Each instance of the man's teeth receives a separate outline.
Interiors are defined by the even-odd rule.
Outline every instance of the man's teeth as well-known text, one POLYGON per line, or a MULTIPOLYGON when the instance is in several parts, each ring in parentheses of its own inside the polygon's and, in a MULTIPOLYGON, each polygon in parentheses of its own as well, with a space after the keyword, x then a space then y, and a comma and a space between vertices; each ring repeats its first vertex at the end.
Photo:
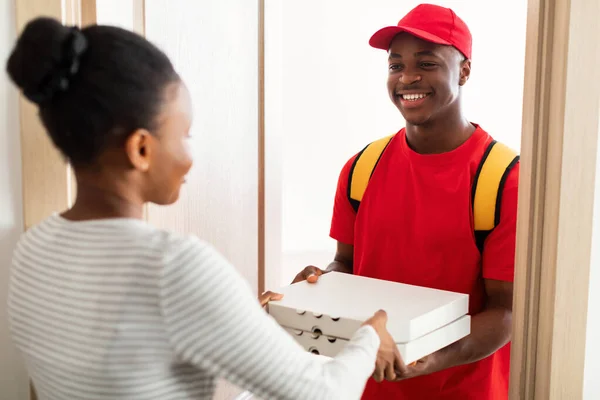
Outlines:
POLYGON ((422 93, 420 94, 408 94, 402 95, 402 97, 404 100, 413 101, 424 98, 428 95, 426 93, 422 93))

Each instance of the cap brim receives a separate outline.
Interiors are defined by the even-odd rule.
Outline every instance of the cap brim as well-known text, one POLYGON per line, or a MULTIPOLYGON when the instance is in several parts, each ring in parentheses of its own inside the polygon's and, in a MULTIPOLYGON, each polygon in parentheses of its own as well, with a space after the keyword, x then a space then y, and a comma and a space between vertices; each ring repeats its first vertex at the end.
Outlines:
POLYGON ((408 33, 421 39, 430 42, 443 45, 452 45, 449 42, 427 32, 417 29, 399 26, 390 26, 381 29, 378 31, 370 38, 369 43, 372 47, 388 51, 392 41, 399 33, 408 33))

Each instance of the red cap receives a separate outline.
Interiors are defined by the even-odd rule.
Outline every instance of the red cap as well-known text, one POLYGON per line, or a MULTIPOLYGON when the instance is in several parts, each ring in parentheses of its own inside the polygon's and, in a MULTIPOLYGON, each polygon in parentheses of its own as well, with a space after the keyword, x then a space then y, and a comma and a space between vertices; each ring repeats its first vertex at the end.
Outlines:
POLYGON ((392 26, 386 27, 376 32, 371 38, 369 43, 372 47, 388 51, 394 37, 399 33, 406 32, 423 40, 443 45, 451 45, 461 52, 467 59, 471 59, 472 43, 472 39, 471 34, 467 26, 451 9, 431 4, 421 4, 413 9, 398 22, 397 26, 392 26))

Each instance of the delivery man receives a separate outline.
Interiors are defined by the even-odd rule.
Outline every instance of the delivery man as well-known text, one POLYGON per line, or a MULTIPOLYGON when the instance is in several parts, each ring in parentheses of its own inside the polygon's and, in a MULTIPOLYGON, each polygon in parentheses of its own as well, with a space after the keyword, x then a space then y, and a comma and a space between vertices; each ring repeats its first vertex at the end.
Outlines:
POLYGON ((406 127, 390 137, 376 141, 348 160, 341 171, 334 203, 330 234, 337 242, 337 251, 333 262, 324 270, 308 265, 293 281, 307 280, 314 283, 320 274, 335 271, 469 294, 472 325, 469 336, 409 366, 398 366, 399 377, 395 382, 369 380, 362 398, 373 400, 402 399, 488 400, 508 398, 509 367, 519 166, 518 156, 496 141, 480 126, 468 120, 461 106, 462 88, 468 81, 471 70, 471 34, 466 24, 450 9, 422 3, 411 11, 397 25, 381 29, 372 36, 369 45, 388 52, 388 94, 406 121, 406 127))

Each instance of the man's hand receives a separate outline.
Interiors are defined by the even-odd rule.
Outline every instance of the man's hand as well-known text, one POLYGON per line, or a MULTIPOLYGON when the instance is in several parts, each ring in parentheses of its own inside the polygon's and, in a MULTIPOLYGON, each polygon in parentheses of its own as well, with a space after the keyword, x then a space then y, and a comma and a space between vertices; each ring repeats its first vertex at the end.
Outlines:
POLYGON ((487 295, 486 304, 481 312, 472 316, 471 323, 471 333, 466 337, 418 361, 415 365, 401 367, 396 371, 397 381, 422 375, 426 375, 455 366, 476 362, 489 356, 504 346, 510 341, 512 329, 512 307, 513 283, 491 280, 484 280, 487 295))
POLYGON ((432 372, 432 368, 435 364, 434 357, 435 357, 435 353, 419 360, 407 365, 402 362, 397 366, 395 371, 396 377, 393 381, 399 381, 412 378, 419 376, 428 374, 432 372))
POLYGON ((310 283, 316 283, 321 275, 326 273, 330 271, 324 271, 315 266, 310 265, 304 268, 301 272, 297 274, 292 283, 293 284, 305 280, 310 283))
POLYGON ((262 307, 266 306, 270 301, 274 300, 279 300, 283 298, 282 294, 269 291, 265 292, 259 296, 259 302, 262 307))
POLYGON ((292 284, 306 280, 308 283, 316 283, 321 275, 333 271, 352 274, 353 272, 353 246, 341 242, 337 242, 337 248, 335 257, 333 262, 324 270, 312 265, 305 267, 301 272, 297 274, 292 283, 292 284))

